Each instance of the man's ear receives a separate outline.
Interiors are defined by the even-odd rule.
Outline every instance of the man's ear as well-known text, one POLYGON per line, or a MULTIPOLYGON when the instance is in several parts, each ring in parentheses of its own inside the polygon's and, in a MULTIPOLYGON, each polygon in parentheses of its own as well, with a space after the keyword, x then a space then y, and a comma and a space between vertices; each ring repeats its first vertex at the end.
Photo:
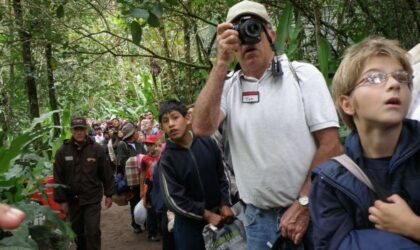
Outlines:
POLYGON ((274 43, 275 43, 276 37, 276 31, 272 30, 270 30, 269 33, 271 38, 273 42, 274 43))
POLYGON ((341 95, 338 100, 337 102, 341 109, 348 115, 354 116, 355 113, 354 106, 350 97, 346 95, 341 95))

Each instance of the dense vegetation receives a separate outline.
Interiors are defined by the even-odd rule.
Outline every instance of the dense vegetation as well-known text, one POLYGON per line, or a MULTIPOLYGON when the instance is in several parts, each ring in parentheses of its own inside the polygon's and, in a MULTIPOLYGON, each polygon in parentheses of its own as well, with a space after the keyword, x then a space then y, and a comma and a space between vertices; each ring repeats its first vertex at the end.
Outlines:
MULTIPOLYGON (((216 25, 224 20, 229 7, 238 1, 232 0, 143 0, 0 0, 0 198, 3 202, 14 203, 32 213, 48 214, 40 207, 27 205, 28 195, 32 190, 43 187, 37 177, 51 173, 52 156, 67 132, 59 129, 68 124, 70 113, 76 113, 96 118, 105 118, 113 115, 134 119, 147 108, 156 111, 157 104, 166 98, 175 97, 187 103, 192 103, 204 84, 215 54, 214 36, 216 25)), ((278 0, 274 1, 259 1, 266 5, 273 18, 278 34, 276 45, 279 52, 288 54, 289 58, 309 61, 316 65, 330 82, 345 48, 369 35, 376 34, 399 40, 407 50, 419 42, 420 18, 420 2, 415 0, 278 0)), ((52 215, 47 215, 47 224, 58 236, 69 235, 68 226, 52 215)), ((36 249, 36 243, 28 241, 28 233, 35 235, 46 228, 40 229, 29 223, 19 237, 26 240, 27 248, 36 249)))

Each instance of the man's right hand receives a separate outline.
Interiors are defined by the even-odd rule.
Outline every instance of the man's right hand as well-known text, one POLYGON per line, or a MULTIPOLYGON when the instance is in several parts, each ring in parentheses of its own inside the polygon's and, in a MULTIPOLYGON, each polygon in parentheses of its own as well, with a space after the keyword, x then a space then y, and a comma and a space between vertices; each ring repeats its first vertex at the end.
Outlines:
POLYGON ((64 213, 65 214, 69 213, 68 212, 68 203, 64 202, 65 203, 59 203, 60 211, 64 213))
POLYGON ((238 31, 234 30, 232 23, 222 23, 217 26, 217 58, 216 65, 228 67, 231 62, 233 61, 236 51, 239 51, 241 43, 239 37, 238 31))
POLYGON ((208 210, 204 210, 204 212, 203 216, 204 220, 213 225, 217 227, 219 227, 223 225, 223 220, 222 216, 219 215, 208 210))

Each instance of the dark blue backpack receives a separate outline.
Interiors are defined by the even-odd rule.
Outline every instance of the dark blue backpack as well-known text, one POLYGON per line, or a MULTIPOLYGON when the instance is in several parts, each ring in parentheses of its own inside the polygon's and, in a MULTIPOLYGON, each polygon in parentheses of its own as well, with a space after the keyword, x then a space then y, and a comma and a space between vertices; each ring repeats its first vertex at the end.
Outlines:
POLYGON ((119 194, 124 192, 128 190, 128 186, 123 174, 121 173, 117 173, 114 177, 114 179, 116 191, 119 194))

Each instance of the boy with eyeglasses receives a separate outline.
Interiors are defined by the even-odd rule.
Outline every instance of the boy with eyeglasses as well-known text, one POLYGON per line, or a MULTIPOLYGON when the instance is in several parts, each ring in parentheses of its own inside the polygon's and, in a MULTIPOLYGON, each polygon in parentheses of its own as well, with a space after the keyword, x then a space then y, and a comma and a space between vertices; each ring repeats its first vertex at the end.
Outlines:
POLYGON ((398 42, 378 37, 371 37, 349 48, 333 79, 333 95, 338 110, 344 122, 351 131, 345 141, 345 152, 365 173, 384 195, 383 201, 379 200, 378 196, 335 160, 329 160, 314 170, 310 200, 310 212, 314 228, 314 243, 316 249, 388 249, 395 249, 407 244, 411 247, 417 245, 414 241, 420 240, 420 160, 420 125, 417 121, 405 119, 411 101, 412 79, 412 70, 405 51, 399 46, 398 42), (394 217, 394 222, 388 219, 394 217), (399 236, 403 235, 411 240, 399 236))

